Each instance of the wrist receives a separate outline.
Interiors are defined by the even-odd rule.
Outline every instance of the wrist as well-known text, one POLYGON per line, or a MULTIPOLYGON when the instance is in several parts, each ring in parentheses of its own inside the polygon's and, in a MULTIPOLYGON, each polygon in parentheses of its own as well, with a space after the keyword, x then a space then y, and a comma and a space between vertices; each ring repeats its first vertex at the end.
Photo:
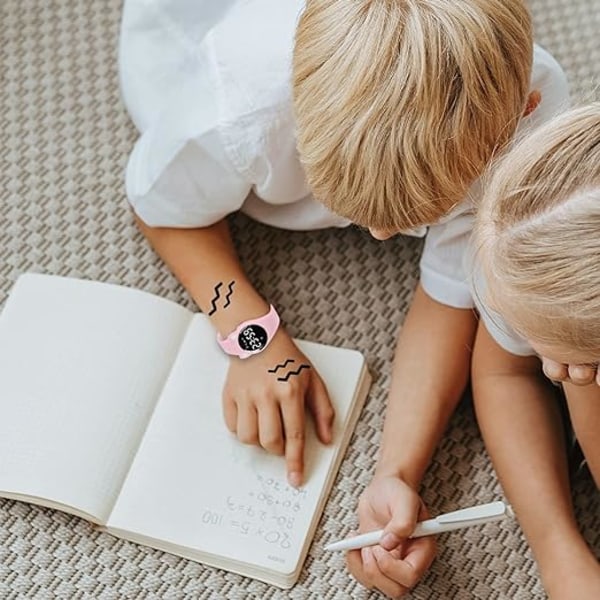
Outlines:
POLYGON ((221 280, 217 280, 209 285, 204 283, 201 288, 192 292, 192 297, 202 312, 209 317, 213 325, 222 336, 227 336, 240 324, 245 321, 261 317, 269 311, 270 305, 243 275, 233 273, 221 280))
POLYGON ((218 332, 222 337, 226 337, 232 333, 237 327, 244 322, 259 319, 268 313, 270 309, 270 304, 260 297, 245 300, 241 303, 238 297, 238 302, 225 310, 212 315, 208 315, 218 332))
POLYGON ((270 304, 268 312, 256 318, 244 320, 240 323, 228 334, 224 336, 219 333, 217 335, 217 340, 221 348, 226 354, 236 356, 243 360, 253 355, 263 352, 268 346, 276 335, 280 324, 280 319, 278 314, 274 307, 270 304))
POLYGON ((403 464, 396 461, 388 461, 380 460, 376 466, 373 479, 394 478, 399 479, 415 490, 419 489, 422 477, 409 469, 403 464))

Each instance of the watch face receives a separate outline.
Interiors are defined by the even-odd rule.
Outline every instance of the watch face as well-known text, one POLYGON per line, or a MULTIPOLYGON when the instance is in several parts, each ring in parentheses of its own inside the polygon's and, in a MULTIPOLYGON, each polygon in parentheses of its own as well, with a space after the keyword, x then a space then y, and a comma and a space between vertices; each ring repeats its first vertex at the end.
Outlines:
POLYGON ((238 341, 239 345, 243 350, 252 352, 261 350, 265 348, 268 338, 266 330, 258 324, 251 324, 244 328, 240 333, 238 337, 238 341))

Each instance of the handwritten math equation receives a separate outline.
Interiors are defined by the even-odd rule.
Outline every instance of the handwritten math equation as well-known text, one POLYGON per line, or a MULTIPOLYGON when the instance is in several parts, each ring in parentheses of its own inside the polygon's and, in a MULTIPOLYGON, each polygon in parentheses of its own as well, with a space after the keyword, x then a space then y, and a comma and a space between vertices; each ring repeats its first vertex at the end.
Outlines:
POLYGON ((307 491, 303 488, 295 488, 274 478, 256 474, 256 487, 240 497, 229 495, 224 499, 222 510, 205 509, 202 515, 202 523, 206 526, 213 526, 223 528, 242 537, 257 537, 277 549, 288 550, 292 547, 293 536, 297 515, 302 511, 307 499, 307 491))

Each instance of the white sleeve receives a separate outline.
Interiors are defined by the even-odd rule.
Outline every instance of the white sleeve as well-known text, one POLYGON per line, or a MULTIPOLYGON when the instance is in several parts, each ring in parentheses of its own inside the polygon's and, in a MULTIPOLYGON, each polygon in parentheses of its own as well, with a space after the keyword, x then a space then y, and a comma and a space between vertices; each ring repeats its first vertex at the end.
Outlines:
POLYGON ((422 287, 429 296, 440 303, 453 307, 468 309, 474 306, 469 282, 464 263, 464 257, 468 247, 473 224, 473 213, 469 204, 465 201, 455 209, 442 222, 429 226, 420 263, 420 279, 422 287))
MULTIPOLYGON (((473 299, 481 321, 483 322, 488 332, 498 345, 508 352, 515 355, 522 356, 526 356, 535 355, 536 353, 526 340, 512 329, 499 313, 491 309, 484 303, 486 282, 480 267, 472 266, 473 293, 473 299)), ((471 260, 471 265, 473 264, 472 256, 468 255, 471 260)))
POLYGON ((185 88, 176 90, 169 104, 139 138, 129 159, 126 172, 126 188, 128 198, 137 215, 150 226, 199 227, 211 225, 240 208, 251 188, 251 184, 240 175, 229 159, 217 125, 216 110, 213 97, 206 88, 196 89, 197 84, 189 83, 185 88))
POLYGON ((527 356, 536 355, 536 353, 526 340, 517 334, 504 320, 499 314, 484 307, 479 308, 479 303, 476 301, 479 311, 480 319, 484 324, 489 333, 496 343, 509 353, 520 356, 527 356))
MULTIPOLYGON (((570 103, 569 85, 564 71, 552 55, 539 46, 535 45, 530 90, 541 92, 541 101, 538 107, 527 117, 522 120, 523 130, 528 131, 541 125, 569 107, 570 103)), ((522 131, 519 126, 519 135, 522 131)))

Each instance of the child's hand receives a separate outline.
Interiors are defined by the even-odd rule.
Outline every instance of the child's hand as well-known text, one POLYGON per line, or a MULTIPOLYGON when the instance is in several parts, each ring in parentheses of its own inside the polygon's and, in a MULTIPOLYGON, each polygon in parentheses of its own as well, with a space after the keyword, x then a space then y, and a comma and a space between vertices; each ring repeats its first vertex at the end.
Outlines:
POLYGON ((570 382, 576 385, 587 385, 595 381, 600 387, 600 371, 597 366, 582 364, 566 364, 560 363, 542 356, 543 371, 548 378, 554 381, 570 382))
POLYGON ((269 346, 262 352, 246 359, 232 358, 223 393, 223 408, 226 425, 243 443, 260 445, 268 452, 285 456, 289 484, 297 487, 302 484, 304 467, 303 461, 305 437, 305 403, 309 408, 315 420, 317 435, 324 444, 332 440, 332 427, 334 412, 325 385, 308 359, 301 352, 284 330, 280 328, 269 346))
POLYGON ((388 596, 396 598, 405 594, 417 584, 432 562, 436 551, 436 543, 433 535, 415 539, 407 539, 414 529, 417 522, 428 517, 427 512, 418 494, 403 481, 396 477, 381 477, 374 479, 361 496, 358 509, 360 533, 385 528, 385 536, 380 545, 350 551, 347 555, 347 564, 350 571, 357 580, 369 589, 376 588, 388 596))

